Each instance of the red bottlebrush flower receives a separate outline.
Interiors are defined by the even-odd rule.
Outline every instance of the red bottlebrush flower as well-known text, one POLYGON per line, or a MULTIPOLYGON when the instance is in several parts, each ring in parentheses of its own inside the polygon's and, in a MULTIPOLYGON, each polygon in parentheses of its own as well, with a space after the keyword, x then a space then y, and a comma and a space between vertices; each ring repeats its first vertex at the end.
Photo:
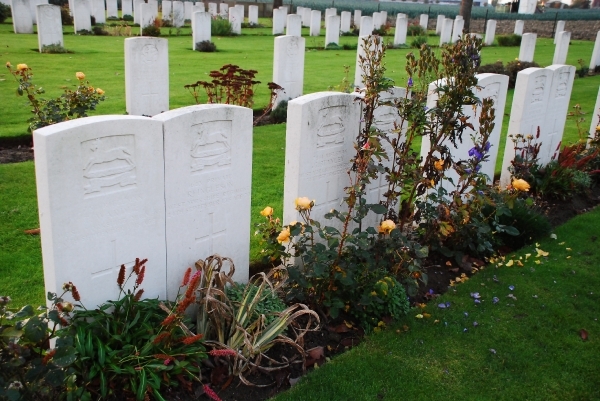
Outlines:
POLYGON ((209 354, 212 356, 218 357, 219 356, 235 356, 237 355, 236 351, 235 351, 231 349, 214 349, 209 352, 209 354))
POLYGON ((63 306, 62 302, 60 302, 56 304, 56 307, 59 312, 62 312, 63 310, 63 306))
POLYGON ((201 334, 196 334, 196 335, 189 337, 184 338, 182 341, 185 345, 189 345, 201 339, 204 336, 201 334))
POLYGON ((124 264, 122 264, 120 268, 117 280, 119 287, 122 287, 125 281, 125 277, 126 269, 124 264))
POLYGON ((136 259, 133 269, 137 276, 138 275, 139 275, 143 266, 148 260, 149 259, 145 259, 139 260, 141 259, 137 258, 136 259))
POLYGON ((153 340, 153 344, 158 344, 171 335, 170 334, 169 332, 164 332, 160 334, 153 340))
POLYGON ((61 317, 63 316, 59 317, 60 323, 63 327, 65 327, 69 325, 68 321, 63 317, 61 317))
POLYGON ((194 294, 194 292, 198 286, 200 281, 200 274, 196 273, 192 276, 187 289, 185 293, 184 298, 191 298, 194 294))
POLYGON ((153 357, 159 359, 164 360, 172 358, 169 355, 165 354, 154 354, 153 357))
POLYGON ((136 282, 135 284, 138 286, 143 282, 145 273, 145 265, 142 265, 140 272, 137 277, 136 282))
POLYGON ((175 320, 176 316, 175 314, 172 314, 167 317, 161 323, 162 326, 167 326, 169 325, 175 320))
POLYGON ((56 351, 56 349, 53 349, 45 355, 42 361, 43 366, 44 365, 48 365, 47 364, 51 358, 55 355, 56 351))
POLYGON ((136 301, 136 302, 140 300, 142 295, 144 291, 145 290, 142 289, 138 290, 134 297, 134 301, 136 301))
POLYGON ((222 401, 214 391, 208 384, 204 384, 206 385, 203 385, 203 389, 206 395, 211 399, 215 401, 222 401))
POLYGON ((163 363, 165 364, 163 365, 168 365, 171 361, 170 357, 169 359, 165 359, 163 363))
POLYGON ((176 309, 177 313, 181 314, 185 312, 185 311, 188 307, 193 301, 193 299, 189 297, 183 299, 176 309))
POLYGON ((192 267, 188 267, 184 275, 183 280, 181 285, 182 287, 187 285, 189 282, 191 274, 192 269, 190 268, 192 267))
POLYGON ((80 295, 76 287, 76 286, 71 283, 70 282, 71 286, 71 292, 72 296, 75 301, 79 302, 81 298, 80 299, 80 295))

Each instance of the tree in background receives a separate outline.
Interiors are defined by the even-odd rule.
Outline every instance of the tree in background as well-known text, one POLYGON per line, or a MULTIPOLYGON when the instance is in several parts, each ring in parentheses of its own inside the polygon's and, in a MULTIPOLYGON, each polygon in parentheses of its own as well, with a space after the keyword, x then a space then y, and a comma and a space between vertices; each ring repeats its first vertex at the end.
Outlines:
POLYGON ((470 27, 471 11, 473 4, 473 0, 462 0, 461 2, 459 15, 463 16, 464 22, 464 32, 470 32, 470 27))

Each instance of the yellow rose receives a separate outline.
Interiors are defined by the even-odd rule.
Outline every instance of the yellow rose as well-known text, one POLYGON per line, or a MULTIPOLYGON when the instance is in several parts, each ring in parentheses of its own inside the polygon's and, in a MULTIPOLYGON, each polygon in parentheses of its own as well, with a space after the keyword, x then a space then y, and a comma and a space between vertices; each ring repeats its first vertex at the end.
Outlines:
POLYGON ((512 181, 512 187, 520 191, 527 191, 530 189, 530 185, 525 180, 521 179, 516 179, 512 181))
POLYGON ((96 91, 96 93, 100 95, 104 95, 105 91, 99 88, 97 88, 96 91))
POLYGON ((302 197, 300 198, 296 198, 295 202, 296 210, 300 211, 305 210, 310 210, 314 205, 314 201, 312 201, 308 198, 306 197, 302 197))
POLYGON ((85 74, 82 72, 76 72, 76 78, 79 80, 84 80, 85 78, 85 74))
MULTIPOLYGON (((597 133, 599 130, 600 132, 600 126, 599 124, 596 128, 597 133)), ((8 64, 7 65, 8 67, 8 64)))
POLYGON ((391 220, 386 220, 382 222, 378 229, 379 232, 382 233, 386 234, 390 234, 391 231, 396 228, 396 224, 391 220))
POLYGON ((273 208, 269 206, 266 206, 260 213, 261 215, 265 217, 271 216, 273 213, 273 208))
POLYGON ((25 70, 29 68, 26 64, 18 64, 17 67, 17 71, 20 71, 25 70))
POLYGON ((10 62, 6 62, 6 67, 8 68, 12 67, 11 63, 10 62))
POLYGON ((277 238, 277 241, 280 243, 286 243, 290 241, 290 233, 289 228, 284 228, 280 233, 277 238))
POLYGON ((445 161, 441 159, 434 162, 434 166, 436 170, 440 171, 443 170, 444 162, 445 161))

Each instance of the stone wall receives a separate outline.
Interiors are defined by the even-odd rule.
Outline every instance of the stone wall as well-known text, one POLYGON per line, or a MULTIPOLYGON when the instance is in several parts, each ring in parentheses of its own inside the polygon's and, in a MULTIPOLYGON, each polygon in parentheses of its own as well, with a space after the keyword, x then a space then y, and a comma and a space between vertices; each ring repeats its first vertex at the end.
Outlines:
MULTIPOLYGON (((600 29, 600 21, 573 21, 567 20, 565 23, 565 30, 571 31, 571 39, 595 40, 597 33, 600 29)), ((549 38, 554 36, 552 34, 555 21, 545 21, 525 20, 523 33, 536 33, 538 37, 549 38)), ((515 20, 497 20, 496 35, 507 34, 512 34, 514 30, 515 20)), ((480 33, 484 33, 484 24, 485 20, 471 20, 471 32, 480 33)))

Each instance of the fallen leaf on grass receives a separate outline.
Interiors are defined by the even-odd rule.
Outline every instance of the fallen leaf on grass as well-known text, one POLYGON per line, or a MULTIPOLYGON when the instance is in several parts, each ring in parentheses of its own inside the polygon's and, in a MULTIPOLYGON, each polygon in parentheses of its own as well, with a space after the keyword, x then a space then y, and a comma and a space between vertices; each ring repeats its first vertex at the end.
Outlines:
POLYGON ((34 235, 39 235, 40 233, 40 228, 35 228, 37 229, 25 230, 24 231, 25 234, 34 235))
POLYGON ((313 348, 306 351, 307 356, 305 362, 305 367, 308 368, 314 366, 318 366, 317 363, 323 364, 325 360, 324 350, 324 346, 319 346, 313 348))
POLYGON ((579 332, 580 336, 583 341, 587 341, 588 337, 588 333, 585 329, 581 329, 579 332))

